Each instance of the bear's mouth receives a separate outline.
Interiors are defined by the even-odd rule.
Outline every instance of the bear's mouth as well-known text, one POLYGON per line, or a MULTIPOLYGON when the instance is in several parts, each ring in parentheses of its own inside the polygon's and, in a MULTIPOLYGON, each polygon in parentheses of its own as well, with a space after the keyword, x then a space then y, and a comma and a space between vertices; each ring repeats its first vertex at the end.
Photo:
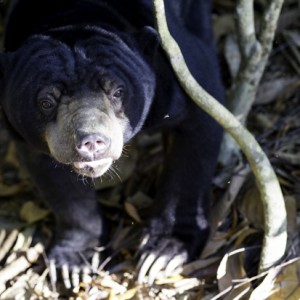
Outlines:
POLYGON ((114 160, 111 158, 103 158, 103 159, 91 161, 81 161, 73 162, 72 165, 76 172, 83 175, 91 177, 98 177, 102 175, 108 170, 114 160))

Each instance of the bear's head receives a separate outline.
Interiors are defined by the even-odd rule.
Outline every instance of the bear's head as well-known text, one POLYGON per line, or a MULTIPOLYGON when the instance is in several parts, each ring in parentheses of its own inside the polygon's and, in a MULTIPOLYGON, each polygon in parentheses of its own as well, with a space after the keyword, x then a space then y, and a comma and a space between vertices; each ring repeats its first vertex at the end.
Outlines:
POLYGON ((3 53, 1 59, 2 75, 0 96, 4 114, 12 127, 21 138, 39 150, 49 154, 60 163, 71 165, 79 174, 92 177, 98 177, 108 170, 112 163, 121 156, 123 145, 128 141, 141 129, 149 111, 155 92, 155 76, 135 35, 123 36, 98 28, 86 28, 80 39, 70 39, 66 28, 50 35, 35 35, 30 37, 20 48, 13 52, 3 53))

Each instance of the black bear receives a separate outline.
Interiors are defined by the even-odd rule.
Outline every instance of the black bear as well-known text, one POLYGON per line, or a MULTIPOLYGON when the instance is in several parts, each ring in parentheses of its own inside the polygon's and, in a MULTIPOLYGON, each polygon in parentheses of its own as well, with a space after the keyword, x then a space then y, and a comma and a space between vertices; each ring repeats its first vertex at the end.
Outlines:
MULTIPOLYGON (((168 152, 159 185, 156 208, 146 227, 143 241, 141 245, 140 279, 161 269, 169 270, 192 259, 201 252, 209 233, 208 215, 210 206, 209 195, 212 177, 216 163, 222 132, 218 125, 189 99, 178 83, 160 46, 158 36, 154 28, 151 0, 17 0, 11 2, 5 27, 4 50, 0 57, 1 75, 0 99, 3 112, 14 134, 21 159, 28 169, 33 181, 54 213, 56 220, 56 234, 49 255, 59 266, 63 264, 78 265, 82 263, 80 253, 87 253, 99 244, 106 231, 93 187, 78 180, 78 174, 91 178, 103 175, 122 154, 122 146, 142 130, 159 127, 172 135, 173 141, 168 152)), ((165 0, 167 18, 171 32, 180 45, 188 66, 200 85, 222 102, 224 94, 220 78, 211 22, 211 0, 165 0)))

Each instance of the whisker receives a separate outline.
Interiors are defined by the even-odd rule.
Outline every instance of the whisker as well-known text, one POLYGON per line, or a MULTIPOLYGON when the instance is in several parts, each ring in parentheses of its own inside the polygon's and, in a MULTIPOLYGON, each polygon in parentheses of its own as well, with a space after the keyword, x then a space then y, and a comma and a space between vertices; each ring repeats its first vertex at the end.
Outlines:
POLYGON ((88 181, 86 176, 81 174, 78 174, 78 181, 81 181, 85 186, 88 185, 88 181))
POLYGON ((109 178, 112 182, 114 179, 114 175, 113 177, 114 174, 111 169, 112 168, 108 169, 107 173, 106 173, 109 177, 109 178))
POLYGON ((130 152, 130 148, 132 148, 132 146, 130 145, 124 145, 122 149, 122 156, 128 157, 128 155, 130 152))
POLYGON ((91 180, 94 187, 96 186, 96 177, 92 177, 91 180))
POLYGON ((113 174, 118 178, 121 183, 122 181, 122 180, 119 174, 118 175, 118 171, 116 167, 117 166, 111 166, 111 168, 110 169, 113 174))

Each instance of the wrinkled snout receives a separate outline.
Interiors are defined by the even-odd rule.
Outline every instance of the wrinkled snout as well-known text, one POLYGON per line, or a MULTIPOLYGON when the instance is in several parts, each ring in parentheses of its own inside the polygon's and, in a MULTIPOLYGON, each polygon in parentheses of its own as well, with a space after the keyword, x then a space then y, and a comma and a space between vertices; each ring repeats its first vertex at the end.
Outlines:
POLYGON ((111 165, 113 161, 112 149, 111 140, 109 136, 99 131, 95 133, 80 130, 75 133, 74 142, 74 146, 77 153, 78 160, 73 162, 73 166, 76 171, 81 174, 86 175, 93 177, 97 177, 101 175, 107 171, 111 165))

